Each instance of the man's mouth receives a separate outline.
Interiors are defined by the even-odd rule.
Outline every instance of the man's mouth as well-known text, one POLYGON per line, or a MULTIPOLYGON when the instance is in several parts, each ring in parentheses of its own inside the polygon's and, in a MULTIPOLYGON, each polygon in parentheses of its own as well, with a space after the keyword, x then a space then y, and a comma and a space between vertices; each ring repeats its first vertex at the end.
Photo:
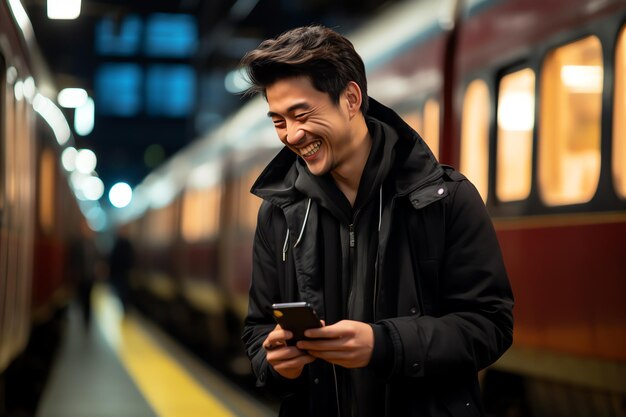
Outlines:
POLYGON ((309 157, 313 155, 320 149, 321 145, 321 141, 317 141, 303 148, 299 149, 300 155, 304 157, 309 157))

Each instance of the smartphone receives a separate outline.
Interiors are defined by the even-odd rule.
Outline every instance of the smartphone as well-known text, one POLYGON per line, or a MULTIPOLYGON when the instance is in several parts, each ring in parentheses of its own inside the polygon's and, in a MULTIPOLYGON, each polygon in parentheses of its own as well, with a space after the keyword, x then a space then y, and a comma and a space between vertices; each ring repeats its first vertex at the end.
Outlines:
POLYGON ((294 345, 297 341, 305 339, 304 331, 311 328, 318 328, 323 326, 313 307, 308 302, 293 302, 291 303, 277 303, 272 305, 273 315, 277 323, 284 329, 291 331, 293 334, 293 338, 287 341, 287 345, 294 345))

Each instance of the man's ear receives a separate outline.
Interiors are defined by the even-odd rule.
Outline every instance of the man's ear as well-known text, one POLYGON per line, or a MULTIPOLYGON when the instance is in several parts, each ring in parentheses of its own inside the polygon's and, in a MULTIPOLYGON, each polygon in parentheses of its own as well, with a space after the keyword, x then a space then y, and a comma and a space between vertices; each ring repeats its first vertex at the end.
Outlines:
POLYGON ((361 90, 358 84, 354 81, 350 81, 347 86, 344 92, 344 98, 347 102, 347 108, 351 119, 360 112, 361 105, 362 101, 362 95, 361 90))

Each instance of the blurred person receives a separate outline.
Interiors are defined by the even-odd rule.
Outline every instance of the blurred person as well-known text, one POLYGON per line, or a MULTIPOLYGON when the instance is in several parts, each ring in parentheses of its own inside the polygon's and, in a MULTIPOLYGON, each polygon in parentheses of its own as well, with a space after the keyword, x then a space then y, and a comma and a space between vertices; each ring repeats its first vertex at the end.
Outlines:
POLYGON ((395 112, 368 97, 364 63, 347 39, 326 27, 316 26, 295 29, 262 43, 241 60, 252 84, 250 92, 264 94, 278 137, 286 146, 263 171, 251 191, 264 200, 259 211, 253 254, 253 272, 243 338, 259 386, 278 394, 282 399, 280 416, 438 416, 483 414, 477 372, 495 362, 512 343, 513 298, 496 235, 484 204, 474 186, 453 168, 439 164, 423 140, 395 112), (292 333, 275 324, 270 307, 273 303, 305 301, 313 305, 326 326, 306 331, 309 338, 288 346, 292 333))
POLYGON ((70 246, 70 256, 71 254, 70 266, 72 278, 75 283, 77 291, 77 299, 80 306, 84 324, 87 329, 90 325, 92 312, 92 305, 91 301, 92 289, 97 276, 97 268, 100 257, 96 248, 95 244, 93 231, 88 227, 87 223, 83 221, 80 225, 79 233, 70 246))
POLYGON ((124 312, 127 312, 129 306, 130 288, 130 274, 134 264, 135 256, 134 250, 131 242, 128 238, 128 231, 126 227, 120 227, 117 231, 116 238, 108 259, 110 284, 120 300, 124 312))

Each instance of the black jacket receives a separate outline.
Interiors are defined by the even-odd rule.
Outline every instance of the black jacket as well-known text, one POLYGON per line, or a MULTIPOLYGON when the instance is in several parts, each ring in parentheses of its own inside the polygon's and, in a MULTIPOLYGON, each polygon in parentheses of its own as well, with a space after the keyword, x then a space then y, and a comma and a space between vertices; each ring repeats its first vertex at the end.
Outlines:
MULTIPOLYGON (((380 211, 379 230, 357 230, 361 234, 377 235, 373 305, 376 365, 369 375, 382 383, 379 398, 386 416, 470 416, 482 414, 476 371, 493 363, 512 343, 512 315, 513 299, 494 229, 479 194, 469 181, 451 168, 439 165, 422 139, 391 110, 370 99, 368 118, 373 118, 398 135, 394 145, 385 147, 385 158, 393 167, 382 183, 381 198, 370 202, 380 211)), ((280 416, 320 416, 337 415, 336 369, 319 360, 311 364, 297 380, 288 380, 275 373, 266 361, 262 342, 275 325, 269 310, 271 303, 306 300, 323 314, 324 298, 318 220, 321 209, 319 195, 312 199, 301 191, 302 168, 293 153, 285 147, 266 168, 253 187, 253 192, 265 200, 260 208, 254 246, 253 276, 243 338, 259 386, 263 386, 283 398, 280 416)), ((344 221, 339 223, 341 242, 348 242, 350 232, 344 221)))

